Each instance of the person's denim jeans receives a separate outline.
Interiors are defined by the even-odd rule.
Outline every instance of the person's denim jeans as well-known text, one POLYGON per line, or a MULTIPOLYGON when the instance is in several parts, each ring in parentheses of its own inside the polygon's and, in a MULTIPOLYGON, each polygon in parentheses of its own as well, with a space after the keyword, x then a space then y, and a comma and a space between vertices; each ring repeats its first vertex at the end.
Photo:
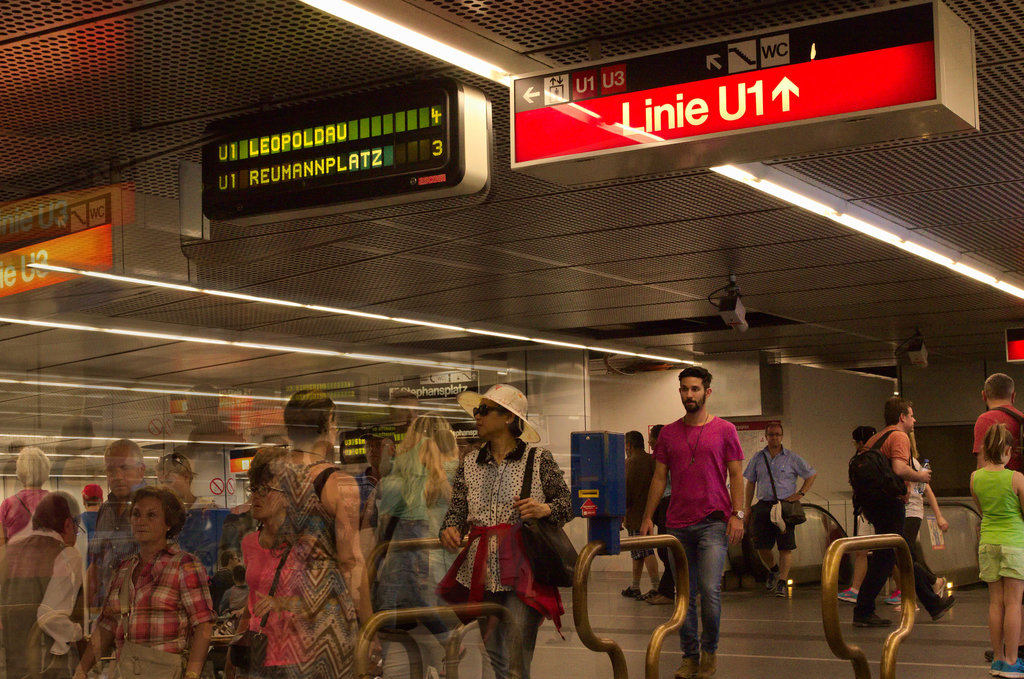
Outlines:
POLYGON ((726 529, 727 523, 720 520, 706 519, 699 523, 679 529, 669 528, 668 532, 681 542, 687 557, 689 581, 689 604, 684 623, 680 631, 681 649, 685 657, 699 657, 701 650, 713 654, 718 646, 721 612, 721 586, 728 546, 726 529), (700 596, 700 622, 702 630, 698 638, 697 594, 700 596))
POLYGON ((493 602, 508 608, 512 615, 512 622, 508 623, 492 620, 495 625, 487 632, 487 618, 480 620, 481 632, 484 636, 484 644, 492 665, 496 679, 507 679, 511 668, 511 644, 509 627, 514 626, 522 642, 522 679, 530 679, 530 669, 538 632, 543 619, 542 614, 524 603, 514 591, 488 592, 484 594, 484 601, 493 602))

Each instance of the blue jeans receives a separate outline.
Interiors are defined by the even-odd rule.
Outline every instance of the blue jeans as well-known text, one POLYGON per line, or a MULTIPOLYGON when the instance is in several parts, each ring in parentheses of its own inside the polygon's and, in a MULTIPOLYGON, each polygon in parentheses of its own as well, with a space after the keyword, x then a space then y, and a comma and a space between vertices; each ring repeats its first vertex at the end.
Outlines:
MULTIPOLYGON (((678 529, 669 527, 668 532, 681 542, 687 558, 689 581, 689 604, 684 623, 680 631, 681 649, 685 657, 699 657, 700 651, 715 653, 718 645, 721 611, 721 584, 728 548, 727 523, 720 520, 706 519, 693 525, 678 529), (700 622, 703 630, 698 639, 697 594, 700 594, 700 622)), ((673 574, 676 566, 673 560, 673 574)))
POLYGON ((538 632, 543 619, 541 613, 524 603, 514 591, 493 592, 487 591, 484 595, 484 600, 504 606, 510 610, 512 619, 511 623, 500 622, 492 619, 495 624, 487 633, 487 618, 480 619, 480 628, 484 638, 484 644, 492 665, 496 679, 507 679, 512 665, 510 639, 510 627, 514 627, 522 643, 522 679, 530 679, 530 669, 538 632))

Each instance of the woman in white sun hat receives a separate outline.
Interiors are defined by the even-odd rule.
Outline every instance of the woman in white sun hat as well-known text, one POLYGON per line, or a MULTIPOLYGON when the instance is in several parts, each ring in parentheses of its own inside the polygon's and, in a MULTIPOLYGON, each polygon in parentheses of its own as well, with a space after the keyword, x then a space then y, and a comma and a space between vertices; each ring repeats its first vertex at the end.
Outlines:
POLYGON ((442 523, 440 538, 446 549, 457 550, 464 535, 469 534, 468 546, 461 552, 438 589, 448 601, 486 601, 498 603, 512 611, 513 623, 504 623, 495 619, 481 620, 481 630, 486 630, 485 645, 497 679, 509 676, 511 660, 509 652, 509 624, 514 625, 522 642, 522 678, 528 679, 537 633, 544 616, 552 619, 558 629, 563 610, 557 588, 538 584, 520 571, 522 561, 513 553, 512 526, 521 519, 547 520, 560 526, 571 519, 570 494, 560 469, 548 449, 526 445, 540 441, 538 430, 527 418, 527 400, 521 391, 509 385, 499 383, 484 393, 464 392, 457 397, 460 405, 475 418, 479 437, 485 443, 479 452, 467 454, 457 470, 448 511, 442 523), (527 467, 532 467, 529 497, 520 498, 527 467))

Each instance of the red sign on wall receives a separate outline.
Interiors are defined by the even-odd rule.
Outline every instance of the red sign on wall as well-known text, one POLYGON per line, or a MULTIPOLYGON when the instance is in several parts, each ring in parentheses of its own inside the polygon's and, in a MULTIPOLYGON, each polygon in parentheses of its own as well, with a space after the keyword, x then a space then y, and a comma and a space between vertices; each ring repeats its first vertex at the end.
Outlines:
POLYGON ((1013 328, 1006 330, 1006 354, 1008 362, 1024 362, 1024 328, 1013 328))

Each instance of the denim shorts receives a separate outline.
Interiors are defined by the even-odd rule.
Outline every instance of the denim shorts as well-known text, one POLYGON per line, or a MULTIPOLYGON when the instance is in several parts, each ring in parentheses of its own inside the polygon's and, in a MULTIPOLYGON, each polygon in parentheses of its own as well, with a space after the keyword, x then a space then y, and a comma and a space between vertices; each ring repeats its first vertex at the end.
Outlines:
POLYGON ((979 549, 979 576, 982 581, 989 582, 995 582, 1001 578, 1006 577, 1020 580, 1024 580, 1024 548, 990 544, 980 544, 979 549))

